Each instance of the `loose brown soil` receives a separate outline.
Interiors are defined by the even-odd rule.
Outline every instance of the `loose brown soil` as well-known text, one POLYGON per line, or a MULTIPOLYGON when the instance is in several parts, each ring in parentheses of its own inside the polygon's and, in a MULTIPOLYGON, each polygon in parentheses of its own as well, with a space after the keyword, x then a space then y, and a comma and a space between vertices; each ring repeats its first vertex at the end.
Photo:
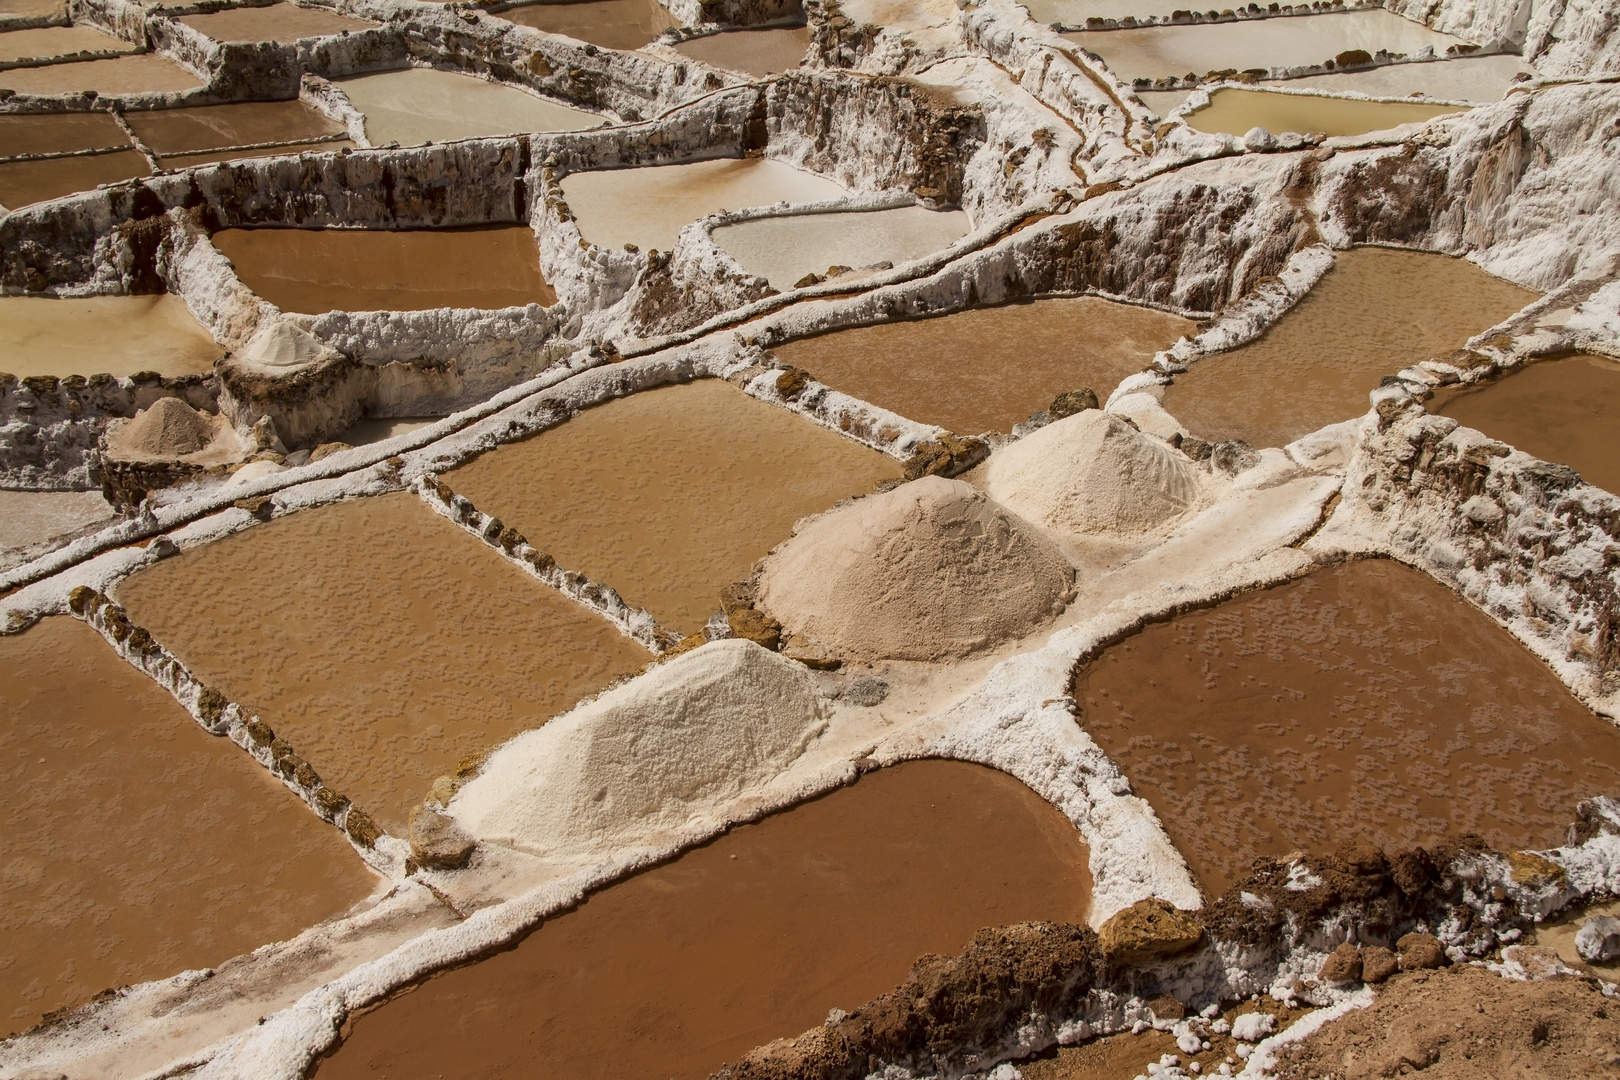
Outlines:
POLYGON ((286 311, 315 314, 331 311, 420 310, 449 307, 494 309, 538 303, 549 307, 557 296, 541 275, 537 242, 527 225, 421 230, 320 229, 226 229, 212 235, 214 245, 235 263, 240 279, 262 297, 286 311))
POLYGON ((318 7, 306 7, 284 2, 262 7, 236 7, 212 13, 181 16, 179 20, 217 41, 226 42, 252 42, 265 41, 292 43, 305 38, 332 35, 374 27, 381 24, 348 17, 318 7))
POLYGON ((196 89, 204 81, 177 64, 155 53, 0 71, 0 88, 9 88, 19 93, 42 95, 71 94, 93 89, 104 96, 154 92, 175 92, 196 89))
POLYGON ((1035 918, 1083 923, 1089 904, 1088 856, 1073 827, 1052 807, 1006 775, 963 763, 920 760, 869 774, 853 786, 733 832, 681 858, 595 894, 577 909, 547 922, 515 948, 432 980, 354 1021, 345 1043, 316 1073, 323 1080, 415 1076, 480 1077, 514 1075, 697 1080, 756 1045, 818 1025, 833 1008, 851 1009, 900 982, 920 954, 961 950, 981 925, 1035 918))
POLYGON ((1156 351, 1197 330, 1191 322, 1172 315, 1095 298, 1048 300, 968 311, 931 319, 873 325, 791 342, 774 350, 781 360, 807 370, 824 383, 913 419, 963 433, 1006 431, 1035 412, 1045 410, 1059 393, 1089 385, 1104 400, 1122 379, 1145 368, 1156 351))
POLYGON ((565 35, 606 48, 621 50, 634 50, 646 45, 668 28, 678 25, 678 21, 656 0, 574 0, 574 2, 547 2, 527 5, 500 12, 497 17, 548 32, 565 35))
POLYGON ((1286 854, 1307 839, 1319 849, 1358 839, 1382 846, 1432 846, 1450 833, 1476 833, 1505 850, 1560 844, 1571 809, 1583 796, 1620 793, 1620 732, 1582 706, 1546 667, 1486 616, 1423 575, 1388 561, 1364 561, 1321 570, 1304 579, 1158 624, 1108 649, 1077 672, 1072 688, 1081 724, 1118 763, 1138 792, 1150 801, 1209 897, 1218 895, 1243 876, 1257 856, 1286 854))
POLYGON ((51 618, 19 636, 0 638, 0 867, 0 1030, 27 1028, 49 1010, 78 1005, 103 988, 173 975, 185 969, 212 966, 260 945, 284 939, 363 900, 375 881, 346 841, 230 741, 206 734, 167 693, 118 658, 93 630, 69 618, 51 618))
POLYGON ((1212 441, 1239 438, 1257 447, 1281 446, 1323 426, 1364 414, 1369 408, 1368 395, 1383 378, 1411 364, 1455 350, 1467 340, 1533 301, 1537 294, 1491 276, 1466 261, 1446 256, 1379 248, 1361 248, 1338 253, 1335 267, 1287 314, 1257 341, 1196 363, 1167 389, 1163 405, 1195 434, 1212 441))
POLYGON ((128 113, 126 118, 132 129, 153 152, 165 157, 260 143, 300 141, 342 132, 342 126, 300 100, 273 102, 256 102, 128 113))
POLYGON ((545 721, 649 660, 648 654, 600 618, 523 574, 482 543, 427 510, 414 495, 400 493, 303 511, 160 563, 122 583, 117 595, 133 618, 206 680, 262 718, 327 780, 391 831, 403 835, 408 809, 460 761, 545 721))
POLYGON ((516 528, 563 565, 613 586, 632 606, 645 606, 663 626, 685 634, 697 630, 719 606, 718 590, 748 575, 755 561, 789 536, 794 521, 900 475, 899 463, 782 410, 755 400, 717 379, 640 393, 584 412, 558 428, 490 452, 446 475, 446 481, 484 510, 516 528))
POLYGON ((110 184, 152 174, 147 159, 137 151, 132 149, 108 154, 16 162, 0 163, 0 206, 14 209, 92 189, 102 184, 110 184))

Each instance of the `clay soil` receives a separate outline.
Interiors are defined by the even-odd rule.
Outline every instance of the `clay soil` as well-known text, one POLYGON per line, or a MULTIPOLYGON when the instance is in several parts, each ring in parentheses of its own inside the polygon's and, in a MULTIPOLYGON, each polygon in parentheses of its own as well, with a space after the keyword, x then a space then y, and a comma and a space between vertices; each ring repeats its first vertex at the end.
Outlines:
POLYGON ((724 69, 762 77, 795 69, 800 66, 809 45, 809 31, 806 26, 731 31, 689 40, 676 45, 675 50, 695 60, 724 69))
POLYGON ((645 606, 661 625, 684 634, 696 631, 719 607, 718 590, 749 575, 754 562, 790 535, 793 522, 900 475, 898 462, 782 410, 755 400, 717 379, 640 393, 584 412, 561 427, 490 452, 446 475, 446 483, 513 527, 563 565, 614 587, 633 606, 645 606))
POLYGON ((51 618, 20 635, 0 640, 0 866, 0 1031, 27 1028, 48 1011, 80 1004, 99 990, 214 965, 261 945, 290 937, 366 898, 375 880, 345 840, 230 741, 206 734, 165 691, 117 657, 92 629, 69 618, 51 618))
POLYGON ((147 159, 137 151, 132 149, 107 154, 15 162, 0 163, 0 206, 14 209, 92 189, 102 184, 110 184, 152 174, 147 159))
POLYGON ((212 13, 181 16, 179 20, 215 40, 223 42, 271 42, 292 43, 305 38, 332 35, 375 27, 378 23, 351 18, 326 10, 283 2, 264 7, 236 7, 212 13))
POLYGON ((919 955, 958 952, 978 928, 1030 919, 1083 923, 1090 902, 1087 854, 1074 829, 1056 810, 1011 778, 986 768, 954 762, 918 761, 870 773, 853 786, 751 825, 590 897, 580 908, 545 922, 517 947, 433 979, 358 1018, 338 1052, 316 1070, 320 1080, 395 1077, 530 1077, 698 1080, 757 1045, 814 1027, 834 1008, 849 1010, 900 983, 919 955))
POLYGON ((392 832, 403 836, 408 809, 460 761, 547 720, 651 657, 604 620, 522 573, 482 543, 426 509, 413 494, 399 493, 300 512, 163 562, 128 579, 117 591, 133 617, 210 684, 258 715, 310 762, 330 785, 346 794, 392 832))
POLYGON ((155 92, 177 92, 195 89, 203 84, 202 80, 177 64, 155 53, 58 64, 41 67, 14 69, 0 72, 0 86, 24 94, 47 95, 70 94, 93 89, 104 96, 155 92))
POLYGON ((525 5, 500 12, 498 17, 550 33, 561 34, 605 48, 620 50, 635 50, 649 43, 666 29, 678 25, 678 21, 656 0, 574 0, 574 2, 547 2, 525 5))
POLYGON ((932 319, 874 325, 791 342, 774 350, 779 359, 810 371, 819 381, 910 418, 965 434, 1009 430, 1032 413, 1045 410, 1058 394, 1088 385, 1104 400, 1123 378, 1145 368, 1155 352, 1196 331, 1192 322, 1172 315, 1095 298, 1048 300, 968 311, 932 319))
POLYGON ((1370 409, 1368 395, 1384 377, 1430 357, 1446 354, 1537 298, 1535 293, 1489 275, 1468 262, 1440 255, 1370 247, 1337 253, 1337 264, 1293 309, 1259 339, 1230 352, 1205 358, 1177 377, 1165 393, 1164 406, 1195 434, 1210 441, 1239 438, 1256 447, 1280 447, 1325 425, 1362 415, 1370 409))
POLYGON ((557 297, 540 272, 537 239, 526 225, 433 230, 310 229, 280 228, 223 230, 213 235, 213 244, 234 263, 242 281, 262 297, 286 311, 316 314, 332 311, 423 310, 442 308, 495 309, 537 303, 549 307, 557 297))
POLYGON ((153 152, 164 157, 261 143, 301 141, 343 132, 342 126, 301 101, 255 102, 129 113, 126 118, 132 129, 153 152))
POLYGON ((1620 731, 1590 712, 1530 653, 1486 616, 1423 575, 1389 561, 1362 561, 1318 571, 1298 581, 1157 624, 1110 648, 1077 672, 1072 688, 1083 725, 1154 808, 1209 897, 1220 894, 1246 873, 1255 857, 1286 855, 1308 838, 1318 848, 1356 839, 1386 846, 1431 846, 1449 834, 1478 833, 1500 849, 1535 848, 1561 844, 1571 808, 1583 797, 1620 791, 1620 731))

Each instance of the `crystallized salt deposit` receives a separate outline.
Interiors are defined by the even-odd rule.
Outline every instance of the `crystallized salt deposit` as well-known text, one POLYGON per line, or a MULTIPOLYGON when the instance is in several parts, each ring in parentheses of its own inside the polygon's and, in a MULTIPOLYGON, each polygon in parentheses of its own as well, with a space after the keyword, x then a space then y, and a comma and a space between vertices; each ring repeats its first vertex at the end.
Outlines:
POLYGON ((464 829, 479 839, 541 855, 605 853, 617 845, 647 840, 659 830, 674 829, 780 774, 825 728, 825 705, 808 670, 749 641, 736 639, 715 642, 682 656, 540 728, 512 739, 489 758, 481 774, 460 791, 448 808, 464 829))
POLYGON ((835 657, 860 660, 895 659, 933 661, 964 656, 994 643, 1021 637, 1061 610, 1069 596, 1074 572, 1053 544, 1026 523, 962 481, 926 477, 813 519, 766 560, 760 584, 761 605, 787 629, 827 648, 835 657))
POLYGON ((1185 512, 1200 499, 1200 474, 1176 452, 1114 416, 1098 410, 1088 410, 1055 422, 995 453, 986 468, 986 488, 992 496, 1017 513, 1061 533, 1140 532, 1150 530, 1185 512))

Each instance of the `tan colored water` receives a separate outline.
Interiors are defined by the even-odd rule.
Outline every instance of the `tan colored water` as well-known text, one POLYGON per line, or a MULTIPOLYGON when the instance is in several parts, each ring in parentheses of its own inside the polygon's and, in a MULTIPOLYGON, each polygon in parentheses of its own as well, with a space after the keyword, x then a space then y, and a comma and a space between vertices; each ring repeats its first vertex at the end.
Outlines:
POLYGON ((1620 415, 1620 363, 1606 357, 1578 355, 1532 363, 1502 378, 1468 388, 1441 390, 1430 403, 1431 410, 1457 419, 1461 423, 1543 459, 1569 465, 1590 482, 1611 492, 1620 492, 1620 441, 1616 440, 1615 418, 1620 415))
POLYGON ((337 80, 356 108, 366 115, 365 128, 368 140, 378 147, 395 141, 403 146, 518 133, 579 130, 603 124, 607 118, 538 97, 518 88, 452 72, 415 68, 337 80))
POLYGON ((682 227, 719 210, 767 206, 780 202, 805 203, 844 198, 851 193, 834 182, 772 159, 719 159, 673 166, 576 173, 565 177, 560 185, 586 239, 603 247, 616 248, 631 242, 646 250, 670 251, 682 227))
POLYGON ((1185 10, 1192 6, 1184 0, 1020 0, 1033 19, 1042 24, 1060 23, 1072 26, 1084 25, 1088 17, 1123 19, 1127 16, 1135 18, 1158 16, 1168 17, 1178 10, 1185 10))
POLYGON ((1219 894, 1247 873, 1255 856, 1280 856, 1305 844, 1319 851, 1353 839, 1393 848, 1435 844, 1449 833, 1475 832, 1501 848, 1540 848, 1559 844, 1579 798, 1620 791, 1620 731, 1582 706, 1543 664, 1489 618, 1429 578, 1391 561, 1364 561, 1317 571, 1305 579, 1156 624, 1106 651, 1076 674, 1072 687, 1081 722, 1157 812, 1209 897, 1219 894))
POLYGON ((331 154, 355 145, 347 139, 326 142, 294 144, 280 147, 252 150, 220 150, 189 154, 163 155, 160 160, 165 169, 175 170, 203 166, 216 163, 244 161, 262 158, 284 156, 294 156, 306 153, 331 154))
POLYGON ((671 862, 598 892, 575 910, 546 921, 518 946, 431 980, 355 1020, 346 1042, 315 1071, 320 1080, 406 1075, 463 1078, 523 1075, 624 1080, 699 1080, 758 1045, 814 1027, 834 1008, 852 1009, 900 983, 923 953, 955 954, 980 927, 1035 919, 1082 924, 1089 909, 1087 851, 1066 819, 1015 780, 980 766, 918 760, 871 773, 852 786, 732 832, 671 862))
POLYGON ((114 516, 114 512, 99 491, 81 492, 45 492, 0 490, 0 552, 10 552, 44 542, 91 524, 107 520, 114 516))
POLYGON ((259 715, 328 781, 398 836, 404 834, 407 811, 465 756, 487 750, 546 720, 648 661, 649 654, 600 618, 521 572, 481 542, 430 511, 412 494, 398 493, 299 512, 145 569, 118 587, 133 617, 208 682, 259 715))
POLYGON ((721 69, 762 77, 799 68, 809 45, 809 31, 807 27, 776 28, 728 31, 679 43, 673 48, 688 57, 721 69))
POLYGON ((0 71, 0 88, 8 88, 19 93, 42 95, 75 94, 85 90, 94 90, 103 95, 114 95, 191 90, 202 85, 204 81, 177 64, 155 53, 0 71))
POLYGON ((645 606, 662 625, 684 634, 696 631, 718 607, 718 590, 749 575, 754 562, 787 537, 796 519, 826 509, 841 498, 871 491, 879 481, 900 476, 897 462, 783 410, 755 400, 717 379, 635 394, 583 412, 558 428, 487 453, 445 476, 447 484, 517 529, 561 564, 614 587, 633 606, 645 606))
POLYGON ((680 24, 657 0, 576 0, 576 2, 546 2, 521 6, 500 12, 497 17, 548 32, 565 35, 606 48, 621 50, 637 49, 649 43, 666 29, 680 24))
POLYGON ((1124 377, 1144 369, 1156 351, 1197 330, 1191 321, 1153 310, 1092 298, 1047 300, 967 311, 932 319, 874 325, 791 342, 774 348, 780 360, 805 368, 825 383, 910 418, 962 433, 1006 431, 1032 413, 1045 410, 1058 394, 1088 385, 1104 400, 1124 377))
POLYGON ((411 417, 407 418, 378 418, 361 420, 338 436, 337 440, 354 447, 379 442, 420 429, 438 421, 441 417, 411 417))
POLYGON ((14 30, 0 34, 0 61, 64 56, 82 52, 99 53, 129 53, 136 49, 131 43, 87 25, 14 30))
POLYGON ((109 374, 125 377, 145 370, 167 375, 209 372, 222 351, 177 295, 163 294, 59 299, 31 297, 0 297, 0 364, 21 378, 32 375, 109 374))
POLYGON ((344 127, 301 101, 291 100, 274 102, 255 102, 152 111, 133 111, 126 114, 126 121, 151 150, 164 157, 259 143, 300 141, 343 132, 344 127))
POLYGON ((92 189, 102 184, 109 184, 152 174, 145 156, 133 150, 79 157, 0 163, 0 206, 14 209, 92 189))
POLYGON ((1189 115, 1188 123, 1197 130, 1241 136, 1256 126, 1272 132, 1322 133, 1331 136, 1364 134, 1462 111, 1458 106, 1395 103, 1234 89, 1223 89, 1211 96, 1210 105, 1189 115))
POLYGON ((263 7, 242 7, 230 8, 213 13, 182 16, 179 20, 217 41, 226 42, 252 42, 265 41, 291 43, 307 38, 331 35, 375 27, 378 23, 345 16, 329 10, 283 2, 263 7))
POLYGON ((1199 361, 1167 389, 1163 405, 1195 434, 1210 440, 1240 438, 1257 447, 1281 446, 1320 427, 1365 413, 1381 378, 1419 361, 1447 353, 1534 300, 1537 294, 1487 274, 1469 262, 1441 255, 1370 247, 1337 253, 1337 263, 1306 297, 1260 338, 1237 349, 1199 361))
POLYGON ((211 966, 259 946, 287 938, 362 901, 375 880, 343 838, 233 743, 206 734, 166 692, 118 658, 92 629, 61 616, 0 642, 0 817, 0 865, 0 1030, 27 1028, 52 1009, 78 1005, 102 989, 211 966))
POLYGON ((0 0, 0 14, 25 16, 48 15, 65 11, 65 3, 61 0, 0 0))
POLYGON ((823 273, 835 265, 858 268, 888 261, 898 265, 948 247, 971 230, 971 219, 962 211, 935 212, 916 206, 886 210, 759 219, 716 229, 712 238, 749 270, 768 279, 773 288, 786 291, 809 272, 823 273))
POLYGON ((215 246, 235 264, 240 279, 260 296, 287 311, 315 314, 331 311, 420 310, 450 307, 494 309, 535 303, 550 306, 557 297, 540 273, 538 247, 533 232, 525 225, 432 230, 304 229, 279 228, 222 230, 211 237, 215 246))
POLYGON ((1481 102, 1499 101, 1513 83, 1513 76, 1522 73, 1534 75, 1535 71, 1518 56, 1509 53, 1408 64, 1388 65, 1367 70, 1317 75, 1269 84, 1288 87, 1361 92, 1371 96, 1406 97, 1420 94, 1435 98, 1481 102))
POLYGON ((80 150, 131 146, 128 139, 110 113, 98 112, 0 116, 0 156, 67 152, 80 150))

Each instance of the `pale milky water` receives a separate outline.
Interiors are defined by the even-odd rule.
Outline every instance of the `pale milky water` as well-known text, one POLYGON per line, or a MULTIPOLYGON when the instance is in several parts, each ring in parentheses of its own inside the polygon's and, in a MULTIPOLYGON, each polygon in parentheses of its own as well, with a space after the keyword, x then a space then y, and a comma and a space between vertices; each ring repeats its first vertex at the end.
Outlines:
POLYGON ((832 181, 768 158, 724 159, 679 165, 570 174, 561 181, 564 195, 586 239, 606 248, 634 244, 643 249, 671 250, 682 227, 719 210, 769 206, 779 202, 806 203, 846 198, 851 192, 832 181))
POLYGON ((1190 96, 1191 91, 1177 90, 1175 91, 1138 91, 1137 95, 1149 109, 1161 118, 1166 117, 1184 102, 1190 96))
POLYGON ((972 229, 968 216, 961 211, 935 212, 917 206, 878 211, 759 219, 714 230, 714 240, 753 273, 766 277, 777 290, 789 289, 808 272, 824 273, 834 265, 860 268, 888 260, 897 265, 947 247, 972 229))
POLYGON ((1407 97, 1419 94, 1434 98, 1475 102, 1492 102, 1503 97, 1518 73, 1534 75, 1535 71, 1516 55, 1492 55, 1417 63, 1388 65, 1368 70, 1308 76, 1300 79, 1276 81, 1268 84, 1293 88, 1359 92, 1376 97, 1407 97))
POLYGON ((441 417, 404 417, 400 418, 368 418, 358 422, 336 437, 335 441, 346 443, 352 446, 360 446, 379 442, 420 429, 438 421, 441 417))
POLYGON ((1241 136, 1256 126, 1272 132, 1320 133, 1330 136, 1348 136, 1383 130, 1464 110, 1461 106, 1394 103, 1224 88, 1211 96, 1210 105, 1185 117, 1195 130, 1241 136))
POLYGON ((540 98, 519 89, 452 72, 416 68, 370 75, 336 81, 364 117, 367 139, 378 147, 395 141, 404 146, 461 139, 535 132, 580 130, 605 123, 605 117, 540 98))
POLYGON ((207 372, 223 351, 177 295, 163 294, 62 299, 27 297, 0 297, 0 366, 17 376, 109 374, 126 377, 140 371, 154 371, 167 376, 207 372))
POLYGON ((783 72, 799 67, 809 45, 809 32, 806 26, 724 32, 683 42, 673 47, 684 55, 719 68, 760 77, 783 72))
POLYGON ((103 52, 126 53, 136 51, 133 44, 89 26, 80 26, 26 29, 0 33, 0 61, 11 61, 26 58, 40 58, 69 55, 80 52, 103 52))
POLYGON ((325 9, 303 7, 290 3, 279 3, 264 7, 242 7, 206 14, 183 16, 179 20, 217 41, 228 42, 247 42, 268 41, 291 43, 307 38, 332 35, 375 27, 378 23, 346 17, 325 9))
POLYGON ((203 80, 177 64, 154 53, 0 71, 0 87, 27 94, 50 95, 77 93, 86 90, 96 90, 99 94, 114 95, 191 90, 203 85, 203 80))
POLYGON ((99 491, 71 492, 0 491, 0 563, 14 562, 5 555, 49 540, 114 516, 114 511, 99 491))

